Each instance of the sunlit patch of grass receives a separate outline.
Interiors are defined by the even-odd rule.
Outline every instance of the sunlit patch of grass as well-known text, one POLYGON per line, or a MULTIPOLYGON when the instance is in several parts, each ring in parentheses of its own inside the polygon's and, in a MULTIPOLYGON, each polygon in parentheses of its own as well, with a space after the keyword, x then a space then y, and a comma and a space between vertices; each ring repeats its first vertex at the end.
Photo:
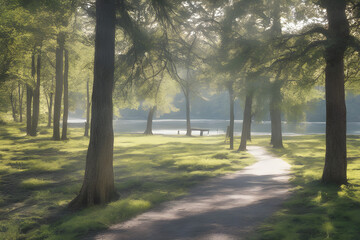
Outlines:
POLYGON ((189 188, 206 179, 239 170, 255 161, 250 155, 245 152, 238 153, 228 150, 228 146, 223 143, 223 136, 211 137, 160 136, 162 135, 146 136, 140 134, 115 136, 114 149, 114 164, 115 186, 120 196, 118 200, 104 206, 94 207, 74 213, 66 210, 66 206, 76 195, 80 190, 84 173, 86 153, 89 138, 83 136, 83 129, 69 129, 70 139, 66 141, 51 141, 51 131, 40 125, 41 134, 36 137, 25 136, 24 125, 20 124, 8 124, 0 126, 0 182, 1 186, 0 191, 0 239, 78 239, 89 231, 103 229, 114 223, 126 220, 162 202, 174 199, 187 194, 189 188))
POLYGON ((262 145, 268 147, 269 151, 287 161, 292 165, 292 177, 291 182, 294 186, 292 195, 284 204, 283 209, 261 226, 253 239, 266 239, 270 240, 281 239, 333 239, 346 240, 359 239, 360 233, 360 188, 360 136, 348 136, 347 144, 348 148, 348 176, 349 184, 338 187, 330 185, 325 185, 320 182, 324 165, 325 149, 325 137, 322 135, 307 136, 284 137, 284 149, 273 149, 269 147, 269 139, 265 137, 255 137, 252 143, 262 145))
POLYGON ((0 221, 0 239, 18 239, 20 234, 19 233, 19 226, 16 221, 12 220, 8 221, 0 221))
POLYGON ((48 185, 54 183, 54 181, 41 179, 35 178, 29 178, 22 181, 21 184, 22 187, 31 189, 39 187, 43 187, 48 185))
POLYGON ((201 160, 196 159, 195 158, 190 156, 191 157, 185 157, 175 163, 175 164, 178 168, 182 168, 190 170, 210 170, 225 166, 227 166, 231 165, 231 161, 227 160, 220 161, 216 159, 206 158, 208 159, 199 159, 201 160))
POLYGON ((33 230, 29 235, 28 233, 29 239, 49 238, 54 239, 78 239, 79 237, 88 233, 89 229, 96 230, 100 230, 109 226, 113 223, 122 221, 130 218, 141 212, 145 211, 151 207, 151 203, 144 200, 136 200, 128 198, 113 202, 104 207, 93 207, 77 213, 74 213, 65 217, 55 225, 43 225, 42 228, 33 230), (62 233, 54 235, 55 232, 62 233))

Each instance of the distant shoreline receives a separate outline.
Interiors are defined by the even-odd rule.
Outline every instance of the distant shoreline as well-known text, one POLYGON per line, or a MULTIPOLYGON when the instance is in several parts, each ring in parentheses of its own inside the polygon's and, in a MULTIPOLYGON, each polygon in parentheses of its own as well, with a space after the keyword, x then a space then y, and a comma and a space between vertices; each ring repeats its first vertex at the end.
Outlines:
MULTIPOLYGON (((296 123, 283 121, 282 124, 283 136, 293 136, 325 134, 326 124, 325 122, 300 122, 296 123)), ((172 135, 181 135, 185 135, 186 127, 186 119, 153 119, 153 134, 172 135)), ((203 128, 210 129, 209 134, 205 133, 204 136, 223 135, 226 133, 226 129, 229 124, 229 120, 217 119, 191 119, 191 126, 194 128, 203 128)), ((118 119, 113 121, 114 132, 119 133, 144 133, 146 126, 146 120, 136 119, 118 119)), ((271 129, 271 121, 260 121, 262 122, 252 121, 252 135, 270 135, 271 129)), ((347 135, 360 135, 360 122, 347 122, 347 135)), ((68 123, 70 127, 75 127, 79 128, 84 127, 85 119, 77 118, 69 118, 68 123)), ((240 136, 241 132, 242 120, 235 120, 235 136, 240 136)), ((193 132, 194 137, 200 133, 198 132, 193 132)))

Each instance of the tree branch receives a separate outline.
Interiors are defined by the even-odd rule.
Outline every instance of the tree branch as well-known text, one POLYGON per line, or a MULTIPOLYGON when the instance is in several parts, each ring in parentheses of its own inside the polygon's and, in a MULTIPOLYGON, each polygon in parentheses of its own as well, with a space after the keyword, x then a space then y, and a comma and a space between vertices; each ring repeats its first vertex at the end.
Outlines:
POLYGON ((325 40, 318 40, 320 41, 315 41, 310 43, 304 50, 299 53, 298 51, 292 52, 288 56, 278 59, 272 63, 270 68, 274 67, 275 65, 283 62, 292 61, 296 60, 305 55, 311 50, 320 46, 326 46, 324 45, 328 42, 325 40))

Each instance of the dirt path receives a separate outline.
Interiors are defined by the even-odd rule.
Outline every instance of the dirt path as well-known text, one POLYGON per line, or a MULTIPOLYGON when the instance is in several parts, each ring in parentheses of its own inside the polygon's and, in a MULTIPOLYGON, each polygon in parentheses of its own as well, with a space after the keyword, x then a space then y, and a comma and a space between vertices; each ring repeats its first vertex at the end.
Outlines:
POLYGON ((272 215, 280 206, 289 193, 289 186, 288 182, 290 165, 283 161, 268 154, 264 148, 255 146, 250 146, 247 151, 257 158, 258 162, 236 173, 212 179, 192 189, 188 195, 178 200, 168 202, 152 210, 123 223, 112 226, 107 230, 90 239, 95 239, 147 240, 188 240, 192 239, 215 240, 243 239, 266 218, 272 215))

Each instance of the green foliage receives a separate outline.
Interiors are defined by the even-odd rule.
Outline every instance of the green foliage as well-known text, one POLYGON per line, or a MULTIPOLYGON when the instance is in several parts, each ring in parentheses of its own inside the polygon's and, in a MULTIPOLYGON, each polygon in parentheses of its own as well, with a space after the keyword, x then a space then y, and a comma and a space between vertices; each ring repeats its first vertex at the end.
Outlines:
POLYGON ((152 90, 152 94, 149 93, 149 94, 145 100, 142 104, 143 109, 148 110, 152 107, 156 105, 156 113, 157 117, 162 116, 160 115, 165 114, 173 112, 177 112, 179 109, 175 107, 173 102, 176 95, 179 91, 179 89, 175 81, 173 81, 168 75, 167 78, 162 80, 159 84, 158 88, 153 91, 152 90))
POLYGON ((215 137, 195 137, 126 135, 115 136, 114 159, 115 187, 121 198, 105 206, 94 207, 74 213, 66 211, 66 206, 74 197, 81 186, 83 176, 88 138, 83 136, 83 129, 70 129, 70 140, 63 142, 51 141, 51 132, 41 126, 41 134, 35 138, 25 136, 24 125, 18 124, 0 125, 0 178, 1 184, 0 193, 0 213, 3 217, 0 221, 0 239, 17 239, 21 238, 32 239, 78 239, 92 230, 105 229, 111 224, 126 220, 163 202, 185 195, 190 187, 208 178, 236 171, 254 162, 253 158, 246 153, 229 152, 223 142, 223 136, 215 137))
POLYGON ((306 87, 308 88, 298 86, 299 82, 287 82, 283 88, 283 100, 282 109, 284 113, 286 120, 290 122, 298 122, 306 120, 306 113, 310 111, 311 103, 319 101, 324 98, 324 92, 318 89, 311 87, 306 87))
MULTIPOLYGON (((270 149, 274 154, 289 162, 292 166, 292 174, 291 183, 293 187, 292 193, 289 199, 285 203, 282 209, 269 219, 258 230, 258 234, 252 239, 265 239, 269 240, 282 239, 348 239, 357 239, 360 233, 359 229, 360 219, 360 176, 359 172, 360 162, 359 153, 360 139, 358 136, 348 136, 347 144, 348 148, 348 176, 349 184, 338 187, 329 185, 325 185, 320 182, 324 162, 325 150, 324 135, 312 135, 309 136, 284 137, 285 148, 280 150, 270 149)), ((254 137, 254 143, 266 145, 269 140, 263 137, 254 137)))

